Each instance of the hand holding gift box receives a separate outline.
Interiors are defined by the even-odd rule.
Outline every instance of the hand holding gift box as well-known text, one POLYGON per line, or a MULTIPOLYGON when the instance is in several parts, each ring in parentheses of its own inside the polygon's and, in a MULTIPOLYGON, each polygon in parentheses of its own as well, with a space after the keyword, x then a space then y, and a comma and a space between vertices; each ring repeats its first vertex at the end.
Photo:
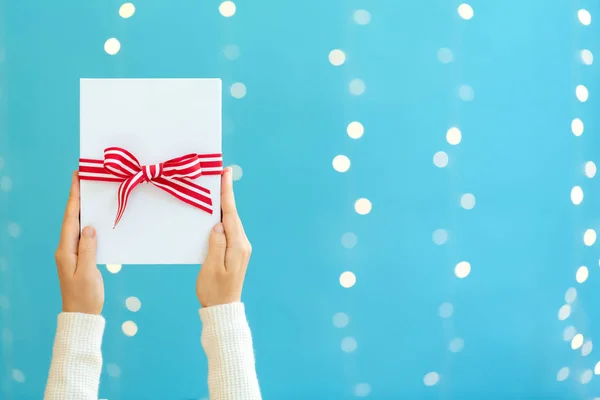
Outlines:
POLYGON ((221 147, 221 81, 217 79, 82 79, 81 84, 81 155, 80 166, 81 192, 81 225, 95 225, 99 237, 98 264, 199 264, 205 257, 210 230, 220 219, 220 175, 222 170, 221 147))

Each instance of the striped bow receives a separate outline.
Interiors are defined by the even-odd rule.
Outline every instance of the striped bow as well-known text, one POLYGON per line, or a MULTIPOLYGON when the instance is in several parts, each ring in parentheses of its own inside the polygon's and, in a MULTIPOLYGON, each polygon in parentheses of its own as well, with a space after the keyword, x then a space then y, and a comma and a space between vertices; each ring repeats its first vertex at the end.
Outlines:
POLYGON ((180 200, 204 211, 212 215, 212 203, 209 190, 191 181, 203 175, 220 175, 222 171, 222 154, 190 154, 153 165, 142 166, 135 156, 125 149, 118 147, 110 147, 104 150, 104 159, 100 160, 80 158, 79 176, 81 180, 113 182, 121 182, 118 191, 118 210, 114 225, 116 227, 122 216, 127 205, 129 196, 135 187, 144 182, 149 182, 180 200))

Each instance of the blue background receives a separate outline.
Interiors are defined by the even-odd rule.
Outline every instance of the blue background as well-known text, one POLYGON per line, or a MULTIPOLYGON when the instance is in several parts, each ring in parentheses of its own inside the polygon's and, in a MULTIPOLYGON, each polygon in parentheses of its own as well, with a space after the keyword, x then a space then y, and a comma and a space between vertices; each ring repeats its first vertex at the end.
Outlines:
MULTIPOLYGON (((138 0, 133 18, 119 17, 120 1, 1 0, 0 13, 0 176, 6 180, 0 195, 0 307, 1 315, 0 398, 5 399, 41 399, 47 374, 60 298, 53 257, 72 171, 78 166, 79 77, 220 77, 223 81, 223 144, 226 163, 240 165, 244 175, 235 185, 240 212, 254 249, 244 291, 255 346, 260 383, 265 399, 349 399, 362 394, 374 399, 591 399, 600 395, 600 376, 583 385, 580 375, 600 361, 600 344, 586 357, 563 340, 563 330, 571 324, 589 340, 599 336, 598 246, 584 247, 583 231, 600 228, 597 179, 586 178, 583 164, 600 156, 599 64, 583 65, 578 52, 586 47, 600 58, 600 4, 595 0, 551 1, 543 0, 469 1, 475 13, 471 20, 461 19, 454 0, 238 1, 235 15, 227 19, 219 13, 219 1, 138 0), (578 289, 572 314, 565 322, 556 318, 569 286, 578 289), (332 159, 340 153, 350 157, 352 167, 343 174, 332 169, 332 159), (444 137, 450 126, 459 126, 464 136, 459 146, 449 146, 444 137), (355 120, 365 125, 364 137, 354 141, 346 133, 346 125, 355 120), (454 266, 463 259, 471 262, 472 272, 465 280, 454 276, 454 266), (364 196, 374 204, 369 215, 356 214, 353 203, 364 196), (343 49, 347 62, 336 68, 327 60, 330 50, 343 49), (356 77, 365 81, 366 91, 358 97, 349 93, 349 82, 356 77), (109 37, 119 38, 122 50, 112 57, 103 50, 109 37), (574 185, 582 186, 585 198, 579 207, 572 204, 569 193, 574 185), (346 290, 338 281, 343 271, 356 273, 356 285, 346 290), (448 229, 449 240, 439 247, 431 240, 434 229, 448 229), (477 205, 469 211, 459 206, 462 193, 474 193, 477 205), (448 152, 448 167, 436 168, 431 160, 436 151, 448 152), (228 92, 234 82, 244 82, 248 93, 238 100, 228 92), (590 268, 590 277, 583 285, 575 282, 575 272, 581 264, 590 268), (356 9, 369 10, 371 22, 361 26, 352 19, 356 9), (569 127, 576 116, 585 122, 585 134, 576 138, 569 127), (584 27, 576 17, 579 7, 590 10, 593 24, 584 27), (461 84, 473 87, 474 101, 463 101, 457 94, 461 84), (585 104, 575 98, 575 86, 585 84, 591 95, 585 104), (344 232, 356 233, 358 244, 346 249, 340 241, 344 232), (331 322, 337 312, 346 312, 351 322, 341 329, 331 322), (451 318, 441 319, 437 311, 443 302, 454 304, 451 318), (349 336, 359 344, 354 352, 343 352, 340 342, 349 336), (224 47, 238 45, 241 54, 235 61, 225 58, 224 47), (452 50, 453 61, 445 64, 437 60, 440 47, 452 50), (441 378, 435 386, 425 386, 423 376, 435 370, 441 378), (461 352, 449 352, 449 342, 457 336, 465 341, 461 352), (566 366, 570 377, 558 383, 557 372, 566 366)), ((197 266, 126 266, 114 275, 101 266, 106 286, 104 360, 100 397, 111 399, 195 399, 207 397, 206 362, 199 340, 201 329, 194 289, 197 266), (133 319, 140 329, 133 338, 122 334, 121 323, 133 319), (134 314, 124 306, 127 296, 139 297, 143 308, 134 314), (119 377, 107 374, 108 364, 119 366, 119 377)))

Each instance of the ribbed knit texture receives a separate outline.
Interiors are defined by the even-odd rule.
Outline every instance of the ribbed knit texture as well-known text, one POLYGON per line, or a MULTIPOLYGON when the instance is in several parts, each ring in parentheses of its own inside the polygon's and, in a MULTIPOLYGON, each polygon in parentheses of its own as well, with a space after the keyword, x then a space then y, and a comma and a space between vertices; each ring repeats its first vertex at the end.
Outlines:
POLYGON ((233 303, 200 309, 200 316, 203 324, 202 335, 202 343, 208 359, 208 384, 210 396, 210 400, 260 400, 261 398, 255 367, 255 361, 251 333, 246 318, 245 309, 243 303, 233 303))
POLYGON ((100 375, 102 367, 101 343, 106 321, 102 316, 77 313, 61 313, 58 317, 57 330, 53 350, 53 355, 44 400, 79 400, 98 399, 98 391, 100 375))
MULTIPOLYGON (((241 302, 206 308, 199 311, 203 324, 202 341, 208 360, 208 383, 211 400, 260 400, 261 398, 256 372, 251 334, 246 318, 244 306, 241 302)), ((58 318, 58 322, 52 360, 44 400, 97 400, 99 383, 102 366, 101 344, 106 320, 100 316, 76 313, 61 313, 58 318)))

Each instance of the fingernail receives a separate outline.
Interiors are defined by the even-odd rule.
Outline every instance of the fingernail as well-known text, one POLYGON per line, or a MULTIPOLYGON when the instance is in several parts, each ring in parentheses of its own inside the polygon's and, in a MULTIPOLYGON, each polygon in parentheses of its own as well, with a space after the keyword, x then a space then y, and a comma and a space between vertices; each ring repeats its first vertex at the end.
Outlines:
POLYGON ((77 182, 78 176, 77 172, 74 172, 72 176, 72 182, 73 184, 77 182))
POLYGON ((215 233, 224 233, 224 229, 222 223, 217 223, 219 224, 215 225, 213 229, 215 233))
POLYGON ((87 226, 83 229, 82 234, 82 236, 88 238, 93 238, 96 234, 95 228, 87 226))

